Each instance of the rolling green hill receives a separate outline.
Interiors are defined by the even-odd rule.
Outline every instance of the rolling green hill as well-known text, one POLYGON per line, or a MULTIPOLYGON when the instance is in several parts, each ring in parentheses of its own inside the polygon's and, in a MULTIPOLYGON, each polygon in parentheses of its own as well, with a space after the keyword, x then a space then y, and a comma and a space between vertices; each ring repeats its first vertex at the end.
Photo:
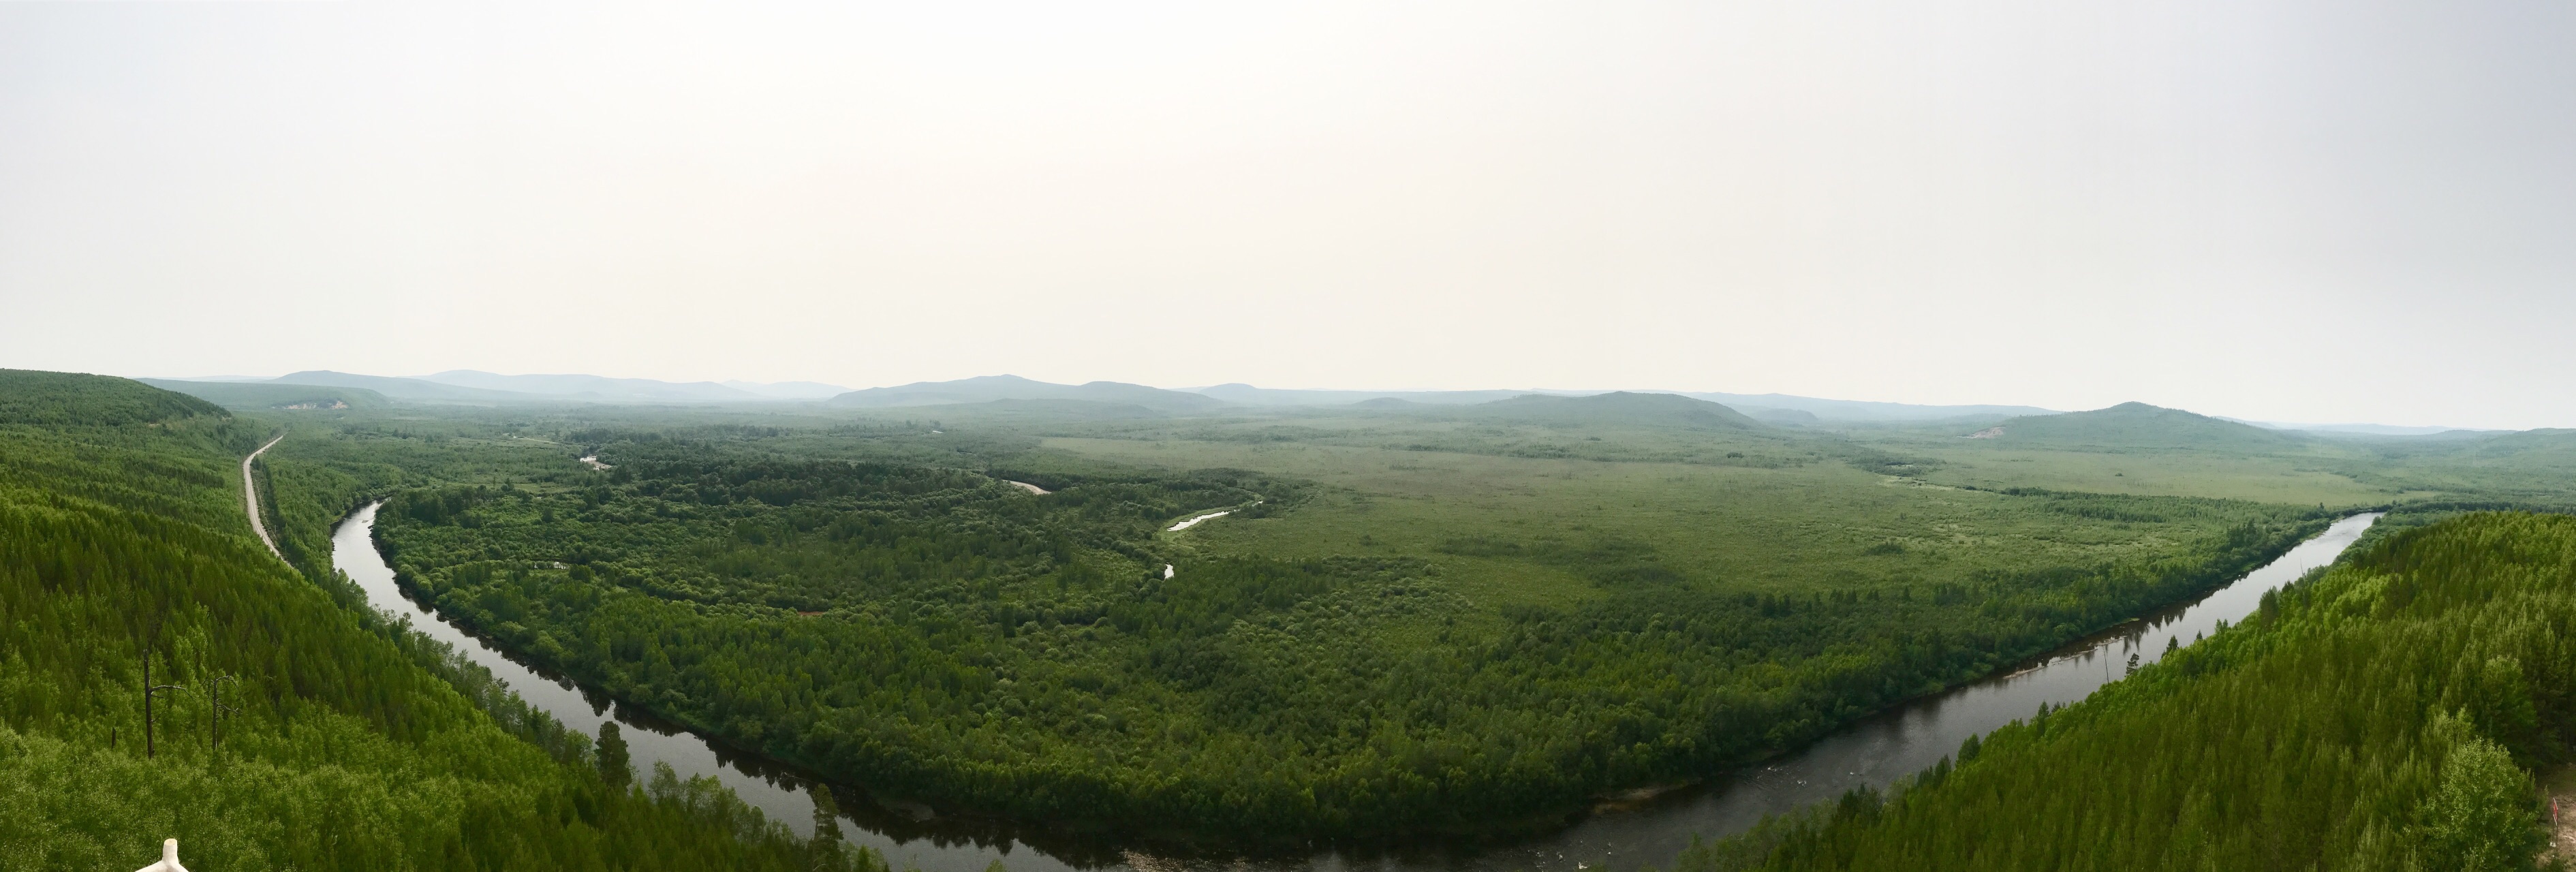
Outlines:
POLYGON ((235 473, 239 455, 271 431, 193 398, 118 378, 52 373, 0 372, 0 730, 0 870, 126 870, 157 858, 162 838, 179 838, 183 862, 197 871, 425 869, 528 870, 883 869, 875 855, 793 837, 715 785, 602 768, 586 737, 566 732, 436 645, 351 604, 361 600, 339 577, 309 578, 280 563, 250 537, 235 473), (147 664, 152 684, 174 686, 144 710, 147 664))
POLYGON ((323 370, 294 372, 262 384, 317 386, 366 389, 397 401, 449 404, 487 405, 556 402, 562 399, 519 392, 453 385, 419 379, 365 375, 323 370))
POLYGON ((227 412, 201 399, 152 388, 128 379, 82 374, 0 369, 0 424, 20 424, 55 427, 72 426, 117 427, 199 417, 228 418, 227 412))
POLYGON ((1238 405, 1260 407, 1327 406, 1361 404, 1382 399, 1430 405, 1462 405, 1508 399, 1528 392, 1500 390, 1426 391, 1375 391, 1282 389, 1260 388, 1239 382, 1194 389, 1190 391, 1238 405))
POLYGON ((1778 426, 1821 426, 1825 420, 1813 413, 1805 410, 1752 406, 1746 406, 1737 410, 1761 422, 1778 426))
POLYGON ((2228 450, 2278 450, 2300 444, 2297 436, 2180 410, 2130 402, 2099 410, 2012 418, 1995 426, 1999 433, 1990 437, 1998 444, 2018 446, 2043 445, 2063 447, 2162 448, 2228 450))
POLYGON ((997 401, 1068 400, 1135 405, 1162 412, 1204 411, 1225 406, 1224 401, 1198 394, 1109 381, 1096 381, 1078 385, 1052 384, 1009 375, 975 377, 944 382, 923 382, 893 387, 873 388, 841 394, 827 401, 829 405, 858 408, 877 408, 982 403, 997 401))
POLYGON ((417 381, 483 390, 589 402, 680 403, 761 401, 767 398, 746 390, 706 381, 678 383, 638 378, 614 378, 583 374, 544 374, 504 375, 472 370, 452 370, 420 377, 417 381))
POLYGON ((1748 395, 1711 392, 1685 392, 1687 396, 1725 404, 1739 409, 1758 407, 1812 414, 1823 421, 1838 423, 1873 422, 1954 422, 1962 420, 1991 420, 2019 416, 2043 416, 2056 414, 2053 410, 2019 405, 1931 405, 1828 399, 1779 394, 1748 395))
POLYGON ((2470 455, 2476 459, 2496 461, 2509 460, 2538 461, 2554 467, 2576 468, 2576 429, 2546 428, 2495 435, 2475 443, 2470 455))
POLYGON ((371 409, 388 406, 392 401, 375 390, 361 388, 252 382, 200 382, 153 379, 140 379, 143 384, 196 397, 231 409, 249 411, 274 410, 281 411, 371 409))
POLYGON ((1467 417, 1525 423, 1573 425, 1589 424, 1661 426, 1695 429, 1762 429, 1767 426, 1722 404, 1671 394, 1616 392, 1578 397, 1533 394, 1466 407, 1455 414, 1467 417))

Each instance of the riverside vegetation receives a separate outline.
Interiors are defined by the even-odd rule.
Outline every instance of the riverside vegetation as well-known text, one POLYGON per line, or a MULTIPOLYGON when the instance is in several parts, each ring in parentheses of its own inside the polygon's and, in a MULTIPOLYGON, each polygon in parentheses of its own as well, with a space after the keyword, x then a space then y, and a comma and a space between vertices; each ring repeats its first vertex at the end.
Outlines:
POLYGON ((746 748, 897 797, 1146 837, 1248 844, 1544 826, 1611 789, 1684 781, 1794 746, 1888 704, 1979 676, 2136 613, 2210 589, 2360 506, 2549 503, 2563 439, 2545 432, 2504 453, 2489 441, 2318 440, 2143 406, 2001 423, 2008 438, 1960 440, 1997 420, 1822 430, 1763 426, 1716 405, 1667 396, 1613 395, 1454 407, 1168 413, 1077 400, 796 413, 583 407, 266 412, 294 433, 261 463, 289 556, 319 554, 330 522, 365 499, 391 498, 377 532, 403 583, 506 647, 634 705, 746 748), (1175 534, 1173 521, 1230 508, 1235 514, 1175 534))
POLYGON ((185 396, 114 378, 0 370, 0 870, 124 870, 158 856, 161 838, 180 838, 185 862, 199 871, 296 869, 884 869, 873 854, 791 836, 709 781, 637 776, 518 702, 450 653, 352 605, 359 595, 319 566, 283 567, 249 535, 235 468, 271 430, 185 396), (152 684, 175 686, 151 701, 153 720, 145 721, 145 669, 152 684))
POLYGON ((2565 763, 2576 735, 2576 654, 2568 645, 2576 619, 2576 517, 2481 512, 2384 537, 2263 601, 2258 614, 2076 703, 1992 733, 1889 793, 1853 792, 1834 805, 1687 851, 1675 871, 1886 869, 2435 869, 2486 872, 2531 868, 2546 839, 2530 770, 2565 763))
POLYGON ((891 793, 983 811, 1168 837, 1293 840, 1542 825, 1605 790, 1681 780, 1793 746, 1882 706, 1974 677, 2145 609, 2211 588, 2322 528, 2333 512, 2239 499, 1943 488, 1882 473, 1895 459, 1864 446, 1739 424, 1696 407, 1620 398, 1640 408, 1580 408, 1524 420, 1432 421, 1442 448, 1343 445, 1354 433, 1178 438, 1140 428, 1233 426, 1220 421, 1091 422, 1006 408, 991 422, 741 420, 634 412, 461 412, 430 423, 347 416, 273 450, 268 465, 291 529, 311 530, 364 495, 391 494, 377 531, 402 581, 505 645, 630 703, 779 759, 891 793), (1614 460, 1533 455, 1513 439, 1566 438, 1614 460), (1237 514, 1175 534, 1173 521, 1227 508, 1237 514), (609 471, 572 463, 594 449, 609 471))

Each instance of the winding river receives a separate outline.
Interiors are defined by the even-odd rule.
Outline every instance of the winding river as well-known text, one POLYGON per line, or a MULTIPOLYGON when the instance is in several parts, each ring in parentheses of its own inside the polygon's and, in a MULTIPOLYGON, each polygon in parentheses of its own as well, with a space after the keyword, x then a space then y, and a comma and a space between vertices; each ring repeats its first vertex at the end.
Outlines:
MULTIPOLYGON (((1853 786, 1883 787, 1954 752, 1964 739, 2031 715, 2039 705, 2072 703, 2125 672, 2132 655, 2142 664, 2159 660, 2169 639, 2184 644, 2253 612, 2262 594, 2332 561, 2380 516, 2351 516, 2261 568, 2200 600, 2128 622, 2032 661, 2017 671, 1927 697, 1853 725, 1791 755, 1715 778, 1704 784, 1615 808, 1603 807, 1560 832, 1513 844, 1468 848, 1441 844, 1363 853, 1328 851, 1305 857, 1261 860, 1159 857, 1057 831, 941 815, 921 804, 879 800, 848 784, 834 788, 844 838, 882 851, 898 870, 910 864, 925 872, 981 872, 996 859, 1015 872, 1121 869, 1149 872, 1196 870, 1382 870, 1386 872, 1497 872, 1536 869, 1551 872, 1667 866, 1694 835, 1715 837, 1741 832, 1765 817, 1832 799, 1853 786)), ((713 775, 756 808, 802 832, 812 825, 811 775, 724 747, 515 661, 403 594, 370 539, 378 504, 356 511, 333 532, 333 559, 379 610, 412 617, 414 626, 490 669, 524 698, 571 727, 592 734, 611 717, 624 725, 635 764, 648 777, 655 762, 667 763, 683 776, 713 775)))

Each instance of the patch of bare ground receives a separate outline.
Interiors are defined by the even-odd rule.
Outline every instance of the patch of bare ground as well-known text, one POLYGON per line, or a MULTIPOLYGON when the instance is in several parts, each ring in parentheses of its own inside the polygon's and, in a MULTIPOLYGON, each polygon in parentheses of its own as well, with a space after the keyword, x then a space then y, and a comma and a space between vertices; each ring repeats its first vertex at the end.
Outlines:
POLYGON ((2544 813, 2550 832, 2550 842, 2540 858, 2542 868, 2568 868, 2576 865, 2576 765, 2560 767, 2544 774, 2539 780, 2544 802, 2544 813))

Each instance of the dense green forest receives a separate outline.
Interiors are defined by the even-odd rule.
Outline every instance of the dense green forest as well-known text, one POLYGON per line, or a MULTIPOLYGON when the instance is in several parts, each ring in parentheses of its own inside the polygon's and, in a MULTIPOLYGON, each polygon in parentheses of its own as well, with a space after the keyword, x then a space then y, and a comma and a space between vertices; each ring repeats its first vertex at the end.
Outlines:
POLYGON ((1612 789, 1688 781, 1795 746, 1887 705, 1980 676, 2137 613, 2211 589, 2356 507, 2527 504, 2554 499, 2550 434, 2517 451, 2275 434, 2172 410, 2128 406, 2025 429, 2013 439, 1961 439, 1993 421, 1828 429, 1774 427, 1666 397, 1615 396, 1461 409, 1359 408, 1174 414, 1070 400, 854 411, 362 407, 275 412, 292 434, 261 464, 289 556, 315 566, 331 522, 367 499, 391 498, 377 534, 405 584, 505 647, 653 714, 887 796, 1131 835, 1246 843, 1544 827, 1612 789), (1179 533, 1171 523, 1221 509, 1235 513, 1179 533))
POLYGON ((2531 770, 2565 763, 2576 732, 2576 655, 2568 646, 2576 618, 2576 517, 2480 512, 2377 538, 2334 566, 2266 598, 2257 615, 2073 704, 1970 741, 1957 756, 1884 794, 1857 792, 1809 814, 1772 821, 1747 836, 1695 847, 1678 864, 1683 870, 1998 869, 2527 869, 2544 843, 2531 770))
POLYGON ((290 571, 249 537, 235 466, 270 430, 194 399, 115 378, 0 370, 0 870, 126 870, 158 857, 162 838, 179 838, 184 862, 196 870, 365 869, 884 869, 871 853, 794 837, 710 781, 623 772, 444 650, 341 603, 357 596, 290 571))
MULTIPOLYGON (((343 509, 361 494, 393 493, 377 532, 403 580, 505 645, 633 704, 764 753, 881 790, 992 812, 1154 833, 1280 840, 1538 825, 1610 788, 1681 780, 1793 746, 1881 706, 1976 676, 2147 608, 2209 589, 2322 527, 2326 512, 2229 500, 1884 487, 1845 456, 1722 468, 1749 475, 1801 474, 1854 499, 1894 500, 1889 533, 1816 532, 1813 575, 1738 577, 1652 530, 1453 527, 1400 547, 1325 530, 1322 549, 1161 531, 1178 519, 1230 508, 1235 531, 1352 517, 1350 489, 1238 467, 1159 468, 1039 449, 1044 438, 885 421, 806 428, 684 424, 560 427, 496 416, 479 425, 344 424, 271 461, 280 501, 343 509), (1517 596, 1486 584, 1484 576, 1562 578, 1579 596, 1517 596), (1959 521, 2014 526, 2022 547, 1976 547, 1959 521), (611 470, 570 463, 594 449, 611 470)), ((1805 545, 1774 540, 1773 558, 1805 545)))

